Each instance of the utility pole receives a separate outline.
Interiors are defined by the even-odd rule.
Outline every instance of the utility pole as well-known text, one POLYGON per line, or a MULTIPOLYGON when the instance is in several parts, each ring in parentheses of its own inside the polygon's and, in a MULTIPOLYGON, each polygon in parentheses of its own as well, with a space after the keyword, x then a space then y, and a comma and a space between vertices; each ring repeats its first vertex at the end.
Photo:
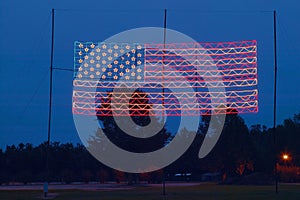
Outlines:
POLYGON ((276 15, 276 10, 273 11, 274 27, 273 25, 274 31, 274 102, 273 107, 274 105, 273 125, 273 132, 274 148, 275 164, 274 168, 275 178, 275 187, 276 195, 278 192, 278 180, 277 161, 277 151, 276 132, 276 126, 277 104, 276 106, 277 102, 277 30, 276 26, 277 22, 276 15))
MULTIPOLYGON (((164 57, 166 52, 165 53, 166 39, 166 33, 167 29, 166 31, 167 21, 167 9, 164 9, 164 41, 163 39, 164 43, 163 58, 163 66, 162 83, 163 90, 162 93, 163 91, 162 98, 163 96, 162 103, 163 108, 162 113, 163 117, 162 121, 164 122, 164 65, 165 65, 164 61, 164 57)), ((163 169, 163 196, 167 195, 166 194, 165 179, 165 169, 163 169)))
POLYGON ((48 128, 46 154, 46 179, 44 185, 44 197, 47 197, 48 193, 48 188, 50 175, 49 168, 49 162, 50 144, 51 127, 52 109, 52 97, 53 73, 53 67, 54 49, 54 23, 55 11, 53 7, 52 9, 52 14, 51 33, 51 45, 50 64, 50 68, 49 87, 49 101, 48 120, 48 128))

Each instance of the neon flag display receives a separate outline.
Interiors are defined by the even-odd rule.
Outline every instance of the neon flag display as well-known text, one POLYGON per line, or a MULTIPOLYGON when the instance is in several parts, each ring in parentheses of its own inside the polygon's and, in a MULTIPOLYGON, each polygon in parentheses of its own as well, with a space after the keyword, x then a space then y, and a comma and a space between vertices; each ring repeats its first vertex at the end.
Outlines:
POLYGON ((207 115, 213 114, 212 110, 215 110, 214 114, 249 113, 254 113, 258 111, 257 68, 257 51, 256 40, 245 41, 210 43, 187 43, 165 44, 142 44, 90 42, 75 42, 74 59, 75 64, 73 100, 73 114, 111 116, 128 116, 128 112, 132 116, 155 115, 179 116, 207 115), (219 99, 223 100, 222 107, 214 105, 219 99), (173 92, 177 88, 184 89, 178 95, 173 92), (139 88, 133 92, 125 89, 125 88, 139 88), (182 99, 183 104, 178 104, 178 97, 182 99), (218 91, 219 87, 224 87, 226 91, 218 91), (192 88, 193 93, 189 90, 185 92, 184 88, 192 88), (114 101, 111 99, 114 92, 114 101), (121 90, 114 91, 116 87, 121 90), (221 81, 216 78, 221 76, 221 81), (210 92, 207 88, 213 88, 210 92))

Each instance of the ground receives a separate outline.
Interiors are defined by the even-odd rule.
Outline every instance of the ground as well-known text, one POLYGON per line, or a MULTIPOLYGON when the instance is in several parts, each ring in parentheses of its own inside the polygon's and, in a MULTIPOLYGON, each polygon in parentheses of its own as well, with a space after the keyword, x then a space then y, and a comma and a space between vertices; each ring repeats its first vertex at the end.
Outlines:
MULTIPOLYGON (((248 200, 296 200, 300 199, 300 184, 288 185, 279 184, 279 194, 275 193, 275 186, 238 186, 220 185, 213 183, 194 183, 190 184, 166 184, 166 196, 162 196, 162 185, 147 185, 137 186, 115 185, 108 188, 109 184, 103 185, 99 184, 91 185, 92 187, 80 185, 81 189, 77 189, 73 186, 69 186, 69 188, 64 187, 50 190, 51 194, 58 194, 54 199, 57 200, 117 200, 123 199, 128 200, 163 200, 167 199, 174 200, 186 200, 184 199, 193 200, 221 200, 225 199, 232 200, 241 200, 239 199, 248 200)), ((25 190, 21 190, 15 186, 14 190, 8 190, 8 188, 0 187, 0 200, 35 200, 41 198, 42 194, 42 190, 35 190, 29 189, 25 190)))

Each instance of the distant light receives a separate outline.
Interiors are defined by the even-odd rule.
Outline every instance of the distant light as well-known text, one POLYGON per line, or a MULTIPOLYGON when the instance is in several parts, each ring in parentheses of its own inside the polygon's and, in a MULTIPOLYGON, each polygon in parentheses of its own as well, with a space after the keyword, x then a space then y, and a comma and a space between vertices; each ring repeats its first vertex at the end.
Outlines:
POLYGON ((282 158, 285 160, 288 160, 289 159, 289 155, 287 154, 283 154, 282 158))

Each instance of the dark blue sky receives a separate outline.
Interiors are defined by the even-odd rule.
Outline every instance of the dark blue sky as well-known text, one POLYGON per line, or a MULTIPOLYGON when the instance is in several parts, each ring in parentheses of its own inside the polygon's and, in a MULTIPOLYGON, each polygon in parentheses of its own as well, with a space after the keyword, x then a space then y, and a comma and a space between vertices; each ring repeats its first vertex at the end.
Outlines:
MULTIPOLYGON (((56 13, 54 67, 73 69, 73 44, 75 40, 90 41, 101 41, 114 34, 133 28, 149 26, 163 27, 163 9, 168 8, 168 27, 186 34, 198 41, 214 41, 257 40, 258 44, 259 100, 259 113, 242 115, 248 125, 260 123, 272 127, 273 97, 273 68, 274 64, 273 41, 273 9, 278 10, 278 123, 300 111, 300 91, 298 82, 300 73, 299 59, 300 55, 299 23, 300 15, 299 10, 300 2, 296 0, 276 3, 270 0, 257 0, 247 1, 229 0, 225 1, 219 0, 200 1, 202 0, 168 1, 155 0, 147 1, 79 1, 75 0, 65 1, 34 1, 12 0, 0 2, 0 108, 1 112, 0 129, 0 149, 9 144, 17 144, 22 141, 37 144, 47 139, 48 98, 50 43, 51 7, 57 9, 56 13)), ((73 73, 66 71, 54 71, 52 141, 73 142, 80 142, 74 126, 71 109, 73 73)))

